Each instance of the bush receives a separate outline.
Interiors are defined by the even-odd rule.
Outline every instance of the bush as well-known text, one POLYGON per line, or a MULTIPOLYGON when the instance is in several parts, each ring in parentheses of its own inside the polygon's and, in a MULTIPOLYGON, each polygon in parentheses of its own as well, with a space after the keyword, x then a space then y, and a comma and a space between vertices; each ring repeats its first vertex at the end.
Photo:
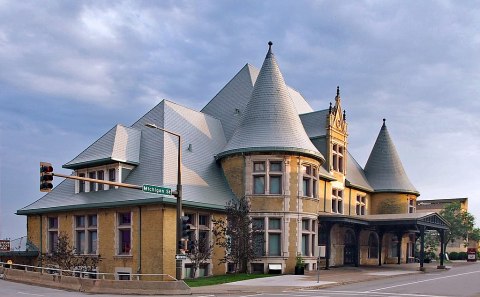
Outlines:
POLYGON ((468 257, 466 252, 459 252, 458 255, 458 260, 467 260, 468 257))
POLYGON ((449 254, 448 252, 449 260, 458 260, 458 256, 459 257, 457 252, 450 252, 449 254))

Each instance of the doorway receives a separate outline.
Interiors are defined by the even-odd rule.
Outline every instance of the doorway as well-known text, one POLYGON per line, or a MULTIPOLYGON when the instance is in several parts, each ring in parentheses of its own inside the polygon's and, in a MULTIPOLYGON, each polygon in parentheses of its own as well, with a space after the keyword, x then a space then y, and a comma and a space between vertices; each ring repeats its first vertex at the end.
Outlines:
POLYGON ((348 266, 351 265, 355 265, 356 261, 356 253, 355 236, 353 232, 354 231, 348 230, 345 232, 344 241, 344 265, 348 266))

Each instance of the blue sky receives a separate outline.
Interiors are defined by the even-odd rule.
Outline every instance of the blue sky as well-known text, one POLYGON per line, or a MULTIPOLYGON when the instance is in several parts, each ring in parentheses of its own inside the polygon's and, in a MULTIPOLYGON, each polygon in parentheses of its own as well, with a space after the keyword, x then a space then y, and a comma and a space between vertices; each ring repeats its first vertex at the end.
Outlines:
POLYGON ((0 1, 0 238, 26 236, 26 217, 14 215, 16 211, 40 198, 38 165, 40 161, 50 161, 57 172, 70 173, 60 168, 117 123, 129 125, 163 99, 169 99, 199 111, 247 62, 260 68, 270 40, 286 82, 304 95, 315 110, 328 108, 339 85, 349 124, 349 149, 360 164, 364 167, 384 117, 407 173, 423 199, 469 197, 469 209, 480 223, 480 188, 476 179, 480 166, 480 23, 480 3, 473 1, 412 1, 97 1, 0 1))

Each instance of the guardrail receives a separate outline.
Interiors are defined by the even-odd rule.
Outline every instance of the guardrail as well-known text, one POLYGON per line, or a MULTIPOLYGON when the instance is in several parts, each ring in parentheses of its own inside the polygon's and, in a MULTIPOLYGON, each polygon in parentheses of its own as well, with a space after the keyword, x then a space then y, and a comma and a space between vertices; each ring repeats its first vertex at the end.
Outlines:
POLYGON ((127 276, 130 278, 127 280, 148 281, 177 281, 176 278, 168 274, 154 274, 114 273, 105 273, 88 271, 78 270, 67 270, 51 267, 43 267, 19 264, 12 263, 0 262, 0 267, 9 268, 33 272, 37 272, 43 274, 49 274, 63 276, 72 276, 82 278, 100 279, 107 280, 126 280, 118 277, 121 276, 127 276))

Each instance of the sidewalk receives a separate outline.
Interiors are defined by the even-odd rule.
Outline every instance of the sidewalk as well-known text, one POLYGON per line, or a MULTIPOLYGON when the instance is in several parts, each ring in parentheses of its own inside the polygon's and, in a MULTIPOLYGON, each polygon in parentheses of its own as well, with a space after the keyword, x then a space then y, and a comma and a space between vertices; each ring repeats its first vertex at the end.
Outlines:
MULTIPOLYGON (((431 273, 440 273, 446 270, 436 268, 439 263, 424 263, 425 271, 419 271, 419 263, 413 263, 411 264, 385 264, 381 266, 341 267, 324 270, 319 270, 319 279, 316 271, 307 272, 305 275, 282 275, 265 278, 261 278, 211 286, 199 287, 191 288, 193 294, 224 294, 233 293, 254 294, 264 292, 279 292, 309 287, 317 287, 321 288, 360 282, 408 274, 431 273)), ((448 262, 445 269, 448 269, 457 266, 471 264, 466 262, 448 262)))

